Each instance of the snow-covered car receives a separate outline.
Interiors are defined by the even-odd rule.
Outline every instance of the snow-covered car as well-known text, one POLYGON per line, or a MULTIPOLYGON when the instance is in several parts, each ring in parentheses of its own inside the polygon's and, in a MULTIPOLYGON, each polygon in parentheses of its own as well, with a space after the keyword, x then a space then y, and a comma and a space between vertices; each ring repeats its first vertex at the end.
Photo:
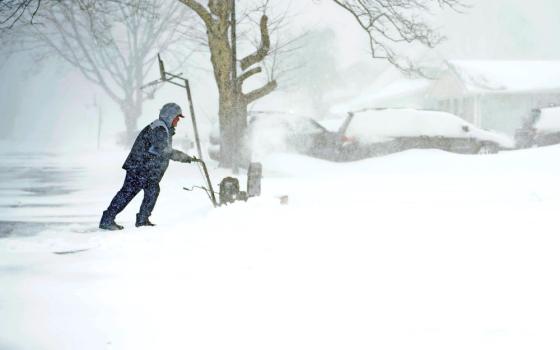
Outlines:
POLYGON ((516 131, 515 138, 517 148, 526 148, 536 146, 546 146, 560 143, 560 107, 549 107, 551 108, 534 109, 528 118, 524 120, 522 127, 516 131))
POLYGON ((251 112, 249 119, 249 129, 251 148, 255 153, 285 150, 332 161, 350 161, 388 154, 415 148, 425 149, 430 148, 440 149, 452 152, 472 154, 481 153, 495 153, 501 150, 514 148, 514 142, 508 137, 494 132, 481 129, 452 114, 444 112, 409 109, 373 109, 349 113, 347 117, 317 121, 311 118, 282 112, 251 112))
POLYGON ((454 115, 446 112, 410 109, 371 109, 350 113, 337 133, 344 135, 345 142, 341 145, 339 160, 354 160, 393 153, 409 149, 439 149, 451 152, 468 154, 485 153, 495 153, 501 150, 514 148, 514 141, 506 136, 495 132, 481 129, 454 115))
MULTIPOLYGON (((336 160, 337 154, 344 137, 338 133, 327 129, 317 121, 309 117, 287 112, 269 111, 250 111, 248 118, 248 143, 254 155, 264 154, 279 151, 289 151, 327 160, 336 160)), ((219 131, 215 130, 210 137, 210 147, 209 154, 212 159, 218 159, 220 142, 219 131)))
POLYGON ((278 112, 252 112, 249 118, 250 132, 253 151, 285 150, 307 155, 318 158, 330 160, 335 160, 337 152, 344 137, 335 131, 331 131, 326 128, 319 122, 309 117, 299 115, 290 113, 278 112))

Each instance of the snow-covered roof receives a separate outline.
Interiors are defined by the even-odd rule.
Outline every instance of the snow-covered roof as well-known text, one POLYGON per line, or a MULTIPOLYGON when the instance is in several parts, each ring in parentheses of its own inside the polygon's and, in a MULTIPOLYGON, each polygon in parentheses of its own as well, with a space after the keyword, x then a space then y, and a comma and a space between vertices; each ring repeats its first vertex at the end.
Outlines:
POLYGON ((553 132, 560 132, 560 107, 555 107, 551 108, 545 108, 541 109, 541 114, 538 120, 535 124, 535 128, 540 132, 548 133, 553 132))
POLYGON ((400 78, 384 86, 374 85, 346 103, 341 103, 336 105, 331 108, 331 112, 336 113, 342 113, 359 109, 378 107, 387 107, 383 104, 396 99, 422 95, 428 89, 432 82, 431 80, 421 78, 413 79, 400 78))
POLYGON ((492 60, 453 60, 448 62, 449 66, 458 76, 464 84, 467 92, 476 93, 511 93, 552 91, 556 90, 560 92, 560 61, 514 61, 492 60))
POLYGON ((347 130, 346 135, 366 143, 387 141, 398 137, 439 136, 453 138, 475 138, 480 140, 493 141, 504 147, 513 148, 514 142, 509 137, 493 132, 481 129, 452 114, 444 112, 407 109, 385 109, 381 110, 370 110, 356 113, 347 130))

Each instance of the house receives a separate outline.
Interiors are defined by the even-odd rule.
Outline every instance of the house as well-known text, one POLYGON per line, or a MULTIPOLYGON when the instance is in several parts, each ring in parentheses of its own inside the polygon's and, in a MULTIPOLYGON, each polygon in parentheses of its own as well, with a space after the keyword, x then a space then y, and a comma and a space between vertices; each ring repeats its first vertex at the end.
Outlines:
POLYGON ((447 66, 438 79, 434 80, 426 95, 427 103, 437 109, 455 114, 481 128, 496 130, 512 134, 530 114, 532 109, 555 105, 560 105, 560 61, 498 61, 463 60, 465 61, 446 61, 447 66))
POLYGON ((534 109, 529 119, 528 117, 516 132, 515 136, 516 146, 519 148, 527 148, 535 146, 546 146, 560 143, 560 107, 550 107, 552 108, 534 109))
POLYGON ((391 66, 381 74, 367 86, 363 88, 357 94, 338 103, 330 108, 331 113, 340 115, 352 111, 356 111, 369 108, 408 108, 425 109, 431 107, 427 104, 426 95, 432 83, 431 80, 423 78, 410 78, 406 77, 397 69, 391 66))

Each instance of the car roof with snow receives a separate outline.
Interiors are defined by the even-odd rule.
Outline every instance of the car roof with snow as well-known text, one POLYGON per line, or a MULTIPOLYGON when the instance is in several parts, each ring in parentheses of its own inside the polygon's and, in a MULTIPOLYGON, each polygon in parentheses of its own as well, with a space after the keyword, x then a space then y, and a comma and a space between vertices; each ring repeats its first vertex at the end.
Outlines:
POLYGON ((505 148, 514 148, 514 141, 507 136, 491 131, 481 129, 455 115, 446 112, 410 109, 374 109, 372 110, 364 110, 356 112, 346 131, 346 136, 354 138, 359 141, 369 143, 389 141, 395 138, 424 136, 428 137, 471 138, 494 142, 505 148))

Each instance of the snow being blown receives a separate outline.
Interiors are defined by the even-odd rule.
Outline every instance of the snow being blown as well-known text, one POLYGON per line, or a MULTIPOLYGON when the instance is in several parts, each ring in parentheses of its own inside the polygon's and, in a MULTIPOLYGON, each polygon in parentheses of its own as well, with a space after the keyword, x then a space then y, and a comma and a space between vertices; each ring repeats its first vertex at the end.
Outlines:
MULTIPOLYGON (((275 154, 264 159, 263 197, 213 210, 202 195, 177 191, 178 186, 198 181, 198 174, 191 168, 172 166, 163 181, 161 197, 153 217, 158 226, 152 229, 131 229, 136 202, 118 218, 128 228, 119 233, 75 233, 72 228, 47 231, 32 237, 11 236, 0 240, 0 348, 13 349, 357 349, 557 349, 560 343, 557 337, 560 284, 554 277, 558 274, 560 241, 555 224, 560 195, 558 186, 560 146, 482 156, 465 156, 430 150, 410 151, 360 162, 337 164, 295 155, 275 154), (72 247, 91 250, 58 256, 51 252, 72 247), (289 195, 289 205, 279 205, 278 195, 289 195)), ((88 192, 89 211, 100 211, 117 188, 118 172, 107 164, 117 163, 117 156, 91 163, 91 170, 98 179, 117 177, 88 192)))

